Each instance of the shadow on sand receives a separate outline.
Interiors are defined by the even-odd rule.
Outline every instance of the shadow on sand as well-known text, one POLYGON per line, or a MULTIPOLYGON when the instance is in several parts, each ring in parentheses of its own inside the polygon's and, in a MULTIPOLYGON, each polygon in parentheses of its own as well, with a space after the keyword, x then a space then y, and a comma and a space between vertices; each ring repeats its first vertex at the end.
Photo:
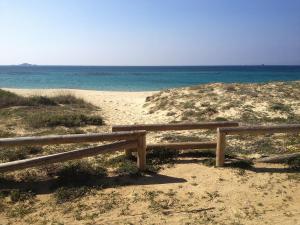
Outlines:
MULTIPOLYGON (((82 181, 75 185, 76 187, 87 186, 101 189, 106 188, 125 186, 138 185, 170 184, 171 183, 184 183, 188 180, 181 178, 173 177, 151 172, 147 172, 142 175, 138 175, 112 176, 94 176, 90 177, 86 180, 82 181)), ((17 181, 7 178, 0 178, 0 191, 8 192, 14 189, 27 190, 31 190, 38 194, 45 194, 52 193, 57 189, 66 185, 60 182, 61 180, 56 177, 51 177, 44 180, 24 181, 17 181)), ((290 168, 287 166, 276 166, 273 164, 266 164, 252 165, 251 161, 233 157, 229 155, 226 159, 226 163, 224 169, 232 168, 243 169, 257 173, 283 173, 300 175, 300 170, 290 168)), ((211 152, 185 152, 176 156, 172 155, 172 160, 168 163, 177 164, 187 164, 194 163, 214 167, 215 163, 215 154, 211 152)))
MULTIPOLYGON (((98 177, 96 176, 89 180, 87 183, 78 185, 76 186, 87 186, 101 189, 105 188, 136 185, 149 185, 160 184, 177 183, 181 183, 188 182, 184 179, 149 172, 144 174, 143 176, 126 176, 104 177, 98 177)), ((0 178, 0 191, 9 191, 14 189, 27 190, 31 190, 38 194, 46 194, 53 193, 57 189, 65 185, 60 185, 57 178, 51 178, 46 180, 32 181, 17 181, 8 179, 0 178)))

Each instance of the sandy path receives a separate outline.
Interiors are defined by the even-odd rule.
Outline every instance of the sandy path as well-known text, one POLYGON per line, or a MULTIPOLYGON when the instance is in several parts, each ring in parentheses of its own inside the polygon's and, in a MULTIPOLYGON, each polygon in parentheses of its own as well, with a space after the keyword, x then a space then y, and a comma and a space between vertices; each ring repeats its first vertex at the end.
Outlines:
POLYGON ((72 94, 85 100, 101 108, 101 109, 107 125, 120 124, 150 123, 163 122, 163 118, 156 116, 156 117, 152 114, 147 114, 147 112, 143 106, 145 102, 146 97, 157 92, 127 92, 105 91, 84 90, 72 89, 9 89, 5 88, 5 89, 16 93, 25 96, 39 95, 50 96, 61 94, 72 94))

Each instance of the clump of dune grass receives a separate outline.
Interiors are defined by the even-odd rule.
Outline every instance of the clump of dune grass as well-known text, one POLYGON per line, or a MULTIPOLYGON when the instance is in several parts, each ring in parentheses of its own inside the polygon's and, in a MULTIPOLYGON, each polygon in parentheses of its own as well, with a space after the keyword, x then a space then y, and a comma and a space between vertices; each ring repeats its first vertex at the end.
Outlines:
POLYGON ((107 160, 103 159, 100 161, 104 162, 105 166, 109 167, 114 168, 116 175, 121 176, 134 176, 141 175, 136 163, 136 158, 132 156, 133 157, 129 158, 122 154, 122 155, 115 156, 107 160))
POLYGON ((12 106, 23 105, 25 101, 25 98, 11 92, 0 89, 0 108, 8 107, 12 106))
POLYGON ((106 169, 102 167, 97 165, 93 165, 87 161, 81 160, 82 161, 77 161, 64 164, 63 166, 56 171, 51 175, 57 176, 57 185, 60 186, 71 186, 73 187, 86 186, 95 179, 101 178, 107 176, 107 173, 106 169))
POLYGON ((74 96, 70 94, 63 94, 51 97, 41 96, 36 96, 24 97, 11 92, 0 89, 0 108, 10 107, 17 106, 56 106, 60 104, 67 105, 77 105, 81 107, 87 107, 89 108, 93 106, 91 104, 86 102, 82 99, 74 96))
POLYGON ((291 107, 285 104, 278 102, 271 104, 270 109, 274 111, 290 112, 291 111, 291 107))
POLYGON ((117 174, 121 176, 133 176, 140 175, 140 172, 136 164, 137 163, 128 159, 126 159, 121 162, 116 170, 117 174))
POLYGON ((17 202, 29 200, 33 199, 35 195, 34 194, 33 192, 29 191, 24 191, 17 189, 15 189, 10 192, 10 197, 11 201, 15 203, 17 202))
MULTIPOLYGON (((0 114, 5 121, 19 125, 25 124, 31 128, 51 128, 61 126, 69 128, 93 125, 104 125, 103 118, 99 115, 93 115, 93 111, 97 111, 97 108, 91 104, 86 102, 82 99, 76 97, 70 94, 62 94, 51 97, 41 96, 23 97, 8 91, 0 90, 0 114)), ((4 137, 9 136, 8 132, 0 132, 0 136, 4 137)))
POLYGON ((0 148, 0 161, 5 162, 19 160, 25 159, 30 155, 34 155, 39 153, 43 151, 42 147, 30 146, 24 146, 24 147, 6 148, 0 148))
POLYGON ((103 120, 100 116, 96 116, 90 115, 92 116, 81 114, 83 113, 69 112, 50 112, 46 111, 42 114, 38 113, 32 113, 27 119, 28 124, 32 127, 36 128, 49 127, 63 126, 68 127, 76 127, 90 125, 103 125, 103 120))

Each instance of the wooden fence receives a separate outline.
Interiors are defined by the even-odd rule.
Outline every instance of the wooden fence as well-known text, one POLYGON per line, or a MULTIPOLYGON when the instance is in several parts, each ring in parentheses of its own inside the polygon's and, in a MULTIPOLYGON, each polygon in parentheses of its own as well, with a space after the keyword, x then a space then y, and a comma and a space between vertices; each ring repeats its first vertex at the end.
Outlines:
MULTIPOLYGON (((239 126, 239 123, 235 122, 223 121, 218 122, 214 122, 192 123, 184 123, 162 124, 151 124, 129 125, 123 125, 113 126, 112 129, 113 132, 126 131, 143 130, 151 132, 163 131, 180 130, 186 130, 203 129, 214 130, 220 127, 234 127, 239 126)), ((215 149, 217 144, 214 142, 178 142, 176 143, 167 143, 147 144, 146 150, 157 149, 174 149, 178 150, 201 149, 215 149)), ((125 153, 128 157, 131 153, 135 151, 135 149, 125 149, 125 153)))
POLYGON ((34 137, 6 138, 0 139, 0 147, 31 145, 45 145, 56 144, 77 143, 90 142, 113 141, 117 141, 117 142, 100 146, 87 148, 55 154, 10 162, 0 164, 0 172, 9 172, 21 169, 27 168, 70 160, 83 158, 105 153, 110 152, 133 148, 138 152, 137 157, 137 165, 140 170, 144 170, 146 163, 146 131, 129 131, 127 132, 121 132, 101 134, 89 134, 67 135, 44 136, 34 137))
POLYGON ((236 122, 224 122, 190 123, 166 124, 157 124, 118 126, 112 126, 113 133, 86 134, 70 135, 59 135, 34 137, 0 138, 0 147, 4 147, 30 145, 46 145, 91 142, 116 141, 116 142, 99 146, 86 148, 65 152, 44 156, 4 163, 0 164, 0 172, 9 172, 21 169, 54 163, 83 158, 114 151, 125 150, 126 154, 128 155, 135 151, 137 152, 137 165, 140 170, 145 170, 146 162, 146 150, 153 149, 176 149, 180 150, 191 149, 205 149, 216 148, 216 166, 223 166, 225 159, 226 136, 237 134, 252 134, 256 135, 261 134, 287 133, 300 132, 300 124, 269 126, 253 126, 237 127, 240 125, 236 122), (147 131, 191 130, 192 129, 217 129, 217 142, 188 142, 168 143, 146 144, 146 135, 147 131))
POLYGON ((229 135, 250 134, 256 135, 263 134, 285 133, 299 133, 300 131, 300 124, 290 124, 292 125, 288 125, 266 126, 255 126, 233 127, 226 127, 218 128, 217 131, 217 139, 216 160, 216 166, 224 166, 225 158, 226 136, 229 135))

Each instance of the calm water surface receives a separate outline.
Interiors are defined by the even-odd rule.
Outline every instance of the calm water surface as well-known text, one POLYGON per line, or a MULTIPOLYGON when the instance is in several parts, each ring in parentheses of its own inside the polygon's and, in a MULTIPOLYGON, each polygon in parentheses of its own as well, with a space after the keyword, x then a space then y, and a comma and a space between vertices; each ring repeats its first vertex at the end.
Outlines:
POLYGON ((188 86, 207 83, 218 82, 223 82, 228 83, 237 82, 241 83, 252 82, 289 81, 300 80, 300 66, 199 66, 153 67, 145 67, 121 66, 117 67, 111 66, 31 66, 27 67, 23 66, 0 66, 0 87, 21 88, 68 88, 98 90, 131 91, 146 91, 159 90, 176 87, 188 86))

